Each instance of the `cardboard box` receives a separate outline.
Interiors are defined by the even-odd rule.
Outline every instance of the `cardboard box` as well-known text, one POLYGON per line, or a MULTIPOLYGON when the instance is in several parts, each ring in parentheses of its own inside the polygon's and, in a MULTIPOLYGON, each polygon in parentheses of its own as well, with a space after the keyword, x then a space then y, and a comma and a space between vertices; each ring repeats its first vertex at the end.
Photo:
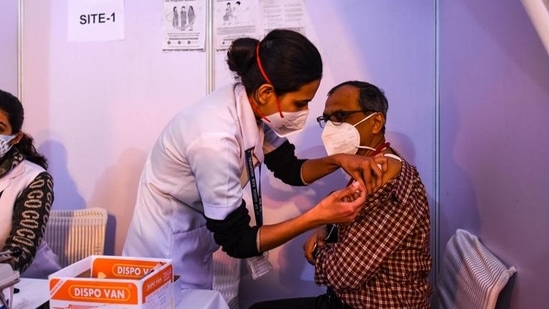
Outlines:
POLYGON ((139 258, 112 256, 91 256, 68 266, 49 276, 50 308, 54 309, 79 308, 139 308, 144 309, 174 308, 173 291, 173 266, 171 260, 167 259, 139 258))

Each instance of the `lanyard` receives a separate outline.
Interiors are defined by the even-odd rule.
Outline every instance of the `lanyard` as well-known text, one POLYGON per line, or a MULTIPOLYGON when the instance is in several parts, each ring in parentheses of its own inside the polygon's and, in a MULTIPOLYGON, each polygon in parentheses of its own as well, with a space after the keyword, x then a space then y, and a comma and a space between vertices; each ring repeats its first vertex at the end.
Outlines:
MULTIPOLYGON (((252 153, 253 147, 245 151, 246 162, 246 166, 249 177, 250 185, 252 196, 254 212, 255 217, 257 226, 263 226, 262 210, 261 189, 261 184, 258 186, 255 175, 253 161, 252 157, 252 153)), ((261 163, 259 166, 259 175, 261 178, 261 163)))
POLYGON ((371 157, 372 157, 378 154, 386 148, 390 146, 390 144, 389 142, 385 142, 376 148, 373 152, 368 155, 371 157))

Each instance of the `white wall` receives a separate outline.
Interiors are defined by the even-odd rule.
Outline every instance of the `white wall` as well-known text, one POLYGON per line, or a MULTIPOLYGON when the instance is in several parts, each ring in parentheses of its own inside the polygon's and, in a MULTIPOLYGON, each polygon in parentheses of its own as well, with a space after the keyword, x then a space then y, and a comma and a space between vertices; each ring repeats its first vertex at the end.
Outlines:
POLYGON ((17 1, 13 0, 7 1, 0 1, 0 68, 1 72, 0 77, 0 89, 7 91, 17 96, 17 73, 18 61, 17 57, 18 47, 17 43, 18 21, 18 10, 17 1))
POLYGON ((26 127, 36 138, 42 151, 49 157, 55 182, 55 196, 54 209, 73 209, 95 207, 105 207, 113 217, 107 252, 120 254, 133 208, 137 183, 142 165, 148 151, 162 127, 180 108, 205 94, 205 54, 197 52, 183 53, 165 53, 161 51, 162 27, 162 1, 126 1, 126 27, 125 40, 108 42, 67 42, 67 1, 25 1, 24 66, 24 96, 27 109, 26 127))
POLYGON ((549 248, 547 237, 549 233, 549 217, 547 181, 549 148, 547 141, 549 105, 549 59, 542 43, 519 0, 463 0, 459 1, 441 1, 440 11, 441 21, 440 58, 441 66, 440 83, 441 127, 440 240, 444 244, 457 228, 464 228, 478 235, 487 247, 507 265, 514 265, 518 270, 503 292, 496 308, 547 308, 547 287, 549 248))
MULTIPOLYGON (((136 186, 144 159, 159 132, 172 115, 206 93, 205 54, 200 52, 174 53, 161 53, 161 23, 162 1, 126 0, 126 37, 124 41, 76 43, 67 42, 66 1, 26 0, 25 5, 24 98, 27 109, 26 129, 36 138, 39 147, 50 159, 56 194, 54 209, 69 209, 105 207, 111 216, 108 253, 120 254, 133 208, 136 186)), ((411 161, 417 165, 433 203, 434 181, 434 104, 435 68, 434 1, 413 1, 315 0, 306 2, 308 19, 307 34, 320 49, 324 60, 324 78, 318 93, 311 105, 311 116, 305 132, 291 139, 298 145, 298 154, 308 157, 322 156, 324 152, 320 139, 320 129, 314 120, 322 111, 326 92, 337 83, 351 79, 360 79, 372 82, 385 90, 390 104, 388 119, 388 139, 411 161)), ((302 257, 303 236, 270 253, 275 270, 259 280, 253 282, 248 274, 242 279, 241 309, 260 299, 316 294, 320 292, 312 280, 312 268, 302 257)), ((272 223, 297 215, 318 201, 330 191, 344 185, 342 174, 336 173, 310 187, 295 189, 276 181, 264 167, 262 184, 266 223, 272 223)), ((224 53, 216 53, 217 86, 229 79, 224 64, 224 53)))

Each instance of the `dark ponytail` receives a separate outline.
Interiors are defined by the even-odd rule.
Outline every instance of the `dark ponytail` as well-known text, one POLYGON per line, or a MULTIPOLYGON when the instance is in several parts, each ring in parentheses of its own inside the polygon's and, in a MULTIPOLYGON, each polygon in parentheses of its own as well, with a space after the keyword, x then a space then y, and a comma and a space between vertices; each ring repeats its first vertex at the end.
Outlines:
POLYGON ((42 167, 47 170, 48 166, 47 158, 41 154, 37 152, 33 142, 34 141, 32 137, 22 132, 23 136, 19 142, 13 147, 15 148, 24 155, 25 159, 26 159, 42 167))
POLYGON ((322 60, 318 50, 306 37, 299 33, 291 30, 275 29, 268 33, 262 41, 251 38, 240 38, 233 41, 227 53, 227 62, 229 69, 235 73, 246 88, 246 92, 250 95, 262 85, 267 82, 260 72, 257 63, 257 57, 259 56, 266 75, 270 80, 275 91, 279 95, 298 90, 301 86, 322 78, 322 60), (259 55, 255 54, 259 43, 259 55))
POLYGON ((259 40, 251 38, 240 38, 233 41, 231 46, 227 53, 227 62, 229 69, 235 73, 242 78, 247 76, 247 74, 255 61, 255 53, 256 47, 259 42, 259 40))

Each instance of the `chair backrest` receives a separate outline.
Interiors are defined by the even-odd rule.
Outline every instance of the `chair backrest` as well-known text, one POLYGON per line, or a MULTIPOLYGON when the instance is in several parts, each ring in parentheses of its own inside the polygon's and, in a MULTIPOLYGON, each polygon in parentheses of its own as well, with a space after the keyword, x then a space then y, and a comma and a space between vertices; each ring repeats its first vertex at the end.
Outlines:
POLYGON ((496 305, 499 294, 510 278, 516 271, 515 267, 507 267, 492 253, 484 246, 476 236, 459 228, 446 244, 446 250, 441 261, 440 274, 437 283, 434 299, 433 308, 444 309, 494 309, 496 305))
POLYGON ((44 239, 48 244, 53 252, 58 255, 61 267, 64 267, 91 255, 101 255, 104 253, 105 235, 108 217, 107 211, 102 208, 87 208, 89 209, 71 210, 52 210, 51 212, 44 239))

